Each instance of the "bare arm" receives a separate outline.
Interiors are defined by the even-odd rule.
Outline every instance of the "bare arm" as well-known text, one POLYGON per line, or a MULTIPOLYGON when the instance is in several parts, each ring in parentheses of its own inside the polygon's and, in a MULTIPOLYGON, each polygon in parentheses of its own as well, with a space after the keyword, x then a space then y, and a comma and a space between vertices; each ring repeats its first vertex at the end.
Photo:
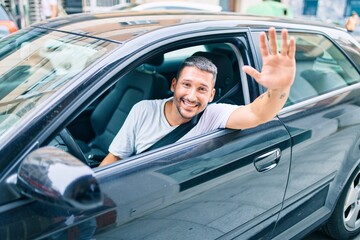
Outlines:
POLYGON ((113 163, 121 159, 122 158, 120 158, 116 156, 111 153, 109 153, 104 159, 99 166, 105 166, 105 165, 113 163))
POLYGON ((270 28, 269 33, 270 53, 267 46, 265 33, 260 34, 260 45, 263 62, 263 66, 261 72, 249 66, 244 66, 243 70, 260 84, 269 90, 260 96, 251 103, 243 107, 236 109, 229 117, 226 127, 233 129, 244 129, 253 127, 266 122, 274 118, 284 105, 289 95, 290 89, 295 77, 295 41, 292 37, 288 42, 288 34, 287 30, 283 29, 281 34, 282 38, 281 52, 278 54, 277 46, 276 33, 274 28, 270 28))

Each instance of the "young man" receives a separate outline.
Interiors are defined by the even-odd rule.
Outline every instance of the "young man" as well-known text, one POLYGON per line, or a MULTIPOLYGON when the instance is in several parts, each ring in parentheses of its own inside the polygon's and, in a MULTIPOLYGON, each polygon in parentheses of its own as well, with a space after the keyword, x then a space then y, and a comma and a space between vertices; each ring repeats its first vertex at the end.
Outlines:
POLYGON ((144 100, 134 106, 124 124, 109 147, 109 153, 99 166, 102 166, 144 151, 170 132, 180 125, 188 122, 199 113, 203 112, 198 124, 179 140, 183 140, 218 128, 243 129, 251 128, 271 120, 283 107, 288 97, 291 86, 294 80, 295 72, 295 41, 292 37, 288 42, 288 31, 284 28, 281 33, 282 39, 281 50, 279 54, 277 47, 276 33, 274 28, 269 28, 269 38, 270 52, 267 46, 265 33, 260 34, 260 43, 263 65, 261 73, 249 66, 244 66, 243 70, 268 90, 253 102, 245 106, 240 106, 225 104, 215 104, 207 105, 213 100, 215 93, 214 87, 217 71, 216 66, 204 57, 190 57, 182 64, 176 77, 172 80, 171 89, 174 94, 173 98, 161 100, 144 100))

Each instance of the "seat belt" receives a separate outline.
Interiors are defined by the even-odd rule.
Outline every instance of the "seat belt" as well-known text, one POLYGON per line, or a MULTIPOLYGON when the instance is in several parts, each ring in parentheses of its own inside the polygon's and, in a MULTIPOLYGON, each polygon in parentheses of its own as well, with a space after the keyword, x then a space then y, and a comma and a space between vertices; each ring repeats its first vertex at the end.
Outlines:
POLYGON ((216 103, 220 103, 223 100, 232 95, 241 89, 240 86, 241 86, 239 81, 238 83, 237 81, 236 85, 235 85, 227 92, 221 97, 216 101, 216 103))
POLYGON ((182 124, 166 135, 150 147, 144 151, 142 152, 144 152, 158 148, 169 144, 174 143, 182 137, 187 133, 194 127, 195 127, 202 115, 205 110, 204 110, 192 118, 189 122, 182 124))

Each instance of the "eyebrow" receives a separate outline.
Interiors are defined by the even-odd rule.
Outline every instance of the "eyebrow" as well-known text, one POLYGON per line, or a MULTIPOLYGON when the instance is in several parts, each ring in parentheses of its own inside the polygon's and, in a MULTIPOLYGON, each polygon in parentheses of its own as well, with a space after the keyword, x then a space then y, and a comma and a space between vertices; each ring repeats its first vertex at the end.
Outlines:
MULTIPOLYGON (((200 83, 200 86, 208 88, 208 89, 211 88, 209 85, 202 83, 200 83)), ((187 79, 185 79, 183 78, 182 80, 185 82, 191 82, 192 84, 193 80, 187 79)))
POLYGON ((204 84, 200 84, 201 86, 207 88, 205 89, 210 89, 210 86, 204 84))

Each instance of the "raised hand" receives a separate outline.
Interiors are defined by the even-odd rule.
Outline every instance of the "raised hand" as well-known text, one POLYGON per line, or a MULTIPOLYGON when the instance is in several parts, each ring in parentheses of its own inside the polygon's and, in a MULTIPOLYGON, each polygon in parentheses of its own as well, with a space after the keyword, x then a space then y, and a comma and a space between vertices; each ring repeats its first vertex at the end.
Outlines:
POLYGON ((273 90, 280 89, 289 89, 294 81, 295 72, 296 68, 295 59, 295 53, 296 49, 295 44, 295 39, 293 38, 288 39, 288 31, 285 29, 282 30, 281 35, 282 41, 280 54, 278 51, 277 46, 277 41, 275 28, 271 27, 269 30, 269 39, 270 51, 268 48, 266 40, 266 36, 264 32, 261 33, 260 38, 260 47, 262 58, 263 65, 260 73, 255 69, 249 66, 244 66, 242 70, 252 77, 260 84, 266 88, 273 90))

